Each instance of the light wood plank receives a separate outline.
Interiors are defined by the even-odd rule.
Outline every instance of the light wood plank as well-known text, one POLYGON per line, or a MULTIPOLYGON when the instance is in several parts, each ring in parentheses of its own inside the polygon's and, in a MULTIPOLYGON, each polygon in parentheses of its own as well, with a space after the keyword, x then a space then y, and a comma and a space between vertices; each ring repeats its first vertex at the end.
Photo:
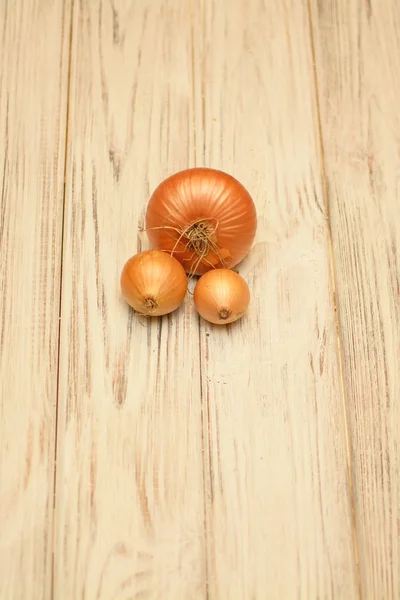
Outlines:
POLYGON ((248 316, 234 326, 222 328, 201 323, 202 384, 206 400, 203 420, 205 427, 208 496, 207 522, 209 598, 224 599, 357 598, 357 582, 347 472, 345 434, 336 343, 333 291, 331 283, 327 223, 321 183, 312 62, 306 2, 291 0, 284 2, 245 0, 226 2, 204 0, 195 21, 204 33, 203 52, 197 64, 197 96, 204 98, 197 121, 203 123, 204 164, 230 171, 249 189, 257 204, 260 228, 257 248, 242 267, 251 288, 252 302, 248 316))
POLYGON ((119 274, 125 261, 142 246, 137 234, 150 193, 166 175, 193 164, 193 134, 191 24, 185 1, 176 0, 144 2, 116 0, 76 3, 73 21, 72 81, 69 130, 62 317, 57 478, 55 595, 66 600, 79 598, 116 599, 129 598, 196 599, 205 597, 205 556, 198 320, 189 297, 182 308, 168 318, 144 322, 136 317, 120 297, 119 274))
POLYGON ((62 217, 70 3, 50 0, 43 5, 39 0, 0 2, 0 513, 2 521, 0 536, 0 596, 2 600, 50 598, 51 578, 55 432, 62 217))
POLYGON ((344 0, 311 3, 328 189, 337 280, 337 294, 342 334, 344 369, 347 391, 347 408, 352 436, 358 539, 363 599, 389 599, 400 598, 400 480, 399 461, 400 415, 399 407, 400 385, 400 153, 399 145, 400 125, 399 111, 400 93, 400 4, 391 0, 372 0, 364 2, 348 2, 344 0))

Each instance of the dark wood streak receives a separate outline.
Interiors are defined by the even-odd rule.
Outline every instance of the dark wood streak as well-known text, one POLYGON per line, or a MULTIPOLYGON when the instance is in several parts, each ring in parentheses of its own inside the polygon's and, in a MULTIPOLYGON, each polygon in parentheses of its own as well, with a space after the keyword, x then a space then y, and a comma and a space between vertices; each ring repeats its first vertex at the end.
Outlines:
POLYGON ((397 253, 396 241, 395 237, 391 231, 391 240, 390 251, 388 250, 387 257, 389 270, 393 275, 393 287, 395 291, 397 297, 397 301, 400 302, 400 271, 398 266, 397 253))
POLYGON ((320 376, 322 377, 324 369, 325 354, 327 338, 327 331, 325 327, 324 326, 322 337, 320 349, 319 365, 320 367, 320 376))
POLYGON ((317 335, 318 340, 320 336, 320 330, 318 312, 318 306, 316 306, 315 309, 315 328, 317 335))
POLYGON ((71 417, 77 419, 77 426, 79 423, 78 415, 80 414, 79 398, 80 399, 78 378, 76 375, 79 371, 79 358, 77 332, 78 322, 78 299, 76 291, 73 294, 71 302, 72 308, 69 329, 69 334, 70 338, 68 360, 68 372, 69 376, 68 381, 69 393, 68 397, 70 401, 67 404, 67 422, 69 419, 69 415, 70 409, 73 413, 71 417))
POLYGON ((87 285, 85 281, 84 286, 84 295, 83 299, 84 317, 85 343, 85 386, 86 392, 90 398, 92 390, 92 378, 91 367, 92 361, 90 347, 91 349, 90 343, 89 320, 88 292, 87 285))
MULTIPOLYGON (((100 244, 97 205, 97 193, 96 170, 96 165, 92 162, 92 213, 93 223, 95 234, 95 245, 94 249, 95 255, 96 287, 97 293, 97 308, 99 312, 103 312, 103 304, 102 295, 100 292, 101 288, 100 283, 100 257, 99 253, 100 249, 99 246, 100 244)), ((82 179, 83 177, 83 171, 82 173, 82 179)))
POLYGON ((314 376, 315 376, 315 372, 314 365, 313 356, 311 352, 309 352, 309 362, 311 371, 313 375, 314 376))
MULTIPOLYGON (((76 183, 76 179, 77 167, 74 160, 72 164, 71 185, 71 195, 75 198, 76 183)), ((76 224, 76 215, 77 207, 75 202, 73 202, 70 207, 71 215, 71 226, 70 230, 72 234, 75 230, 74 228, 76 224)), ((71 255, 75 257, 77 250, 77 236, 71 234, 70 238, 71 250, 71 255)), ((73 276, 75 273, 75 262, 72 263, 73 269, 73 276)), ((83 178, 83 169, 81 169, 82 176, 83 178)), ((83 187, 81 187, 81 192, 83 191, 83 187)), ((77 267, 79 269, 79 262, 77 267)))
POLYGON ((132 85, 131 91, 132 99, 131 106, 132 106, 131 110, 127 116, 127 129, 129 133, 128 143, 126 149, 126 155, 130 149, 134 139, 134 118, 136 107, 137 88, 140 77, 141 66, 142 62, 142 48, 144 44, 143 42, 147 24, 148 8, 145 8, 143 16, 143 25, 141 33, 140 41, 138 46, 137 61, 137 75, 134 79, 132 85))
POLYGON ((113 41, 114 45, 118 45, 123 42, 123 36, 121 41, 120 33, 120 29, 119 18, 118 13, 115 7, 113 2, 111 2, 112 11, 112 15, 113 19, 112 19, 113 41))
MULTIPOLYGON (((39 249, 39 278, 40 292, 39 297, 45 298, 48 285, 48 270, 47 266, 50 261, 52 274, 56 272, 56 268, 55 256, 50 254, 48 245, 51 240, 47 227, 52 221, 47 219, 39 219, 38 227, 39 231, 38 238, 40 241, 39 249)), ((45 156, 43 161, 44 173, 41 173, 41 181, 42 183, 40 213, 42 215, 58 215, 58 211, 54 209, 52 205, 54 201, 50 194, 49 184, 54 176, 49 171, 50 161, 47 160, 47 156, 45 156)), ((39 316, 37 326, 39 330, 37 334, 41 342, 42 348, 46 348, 46 342, 47 336, 51 335, 50 328, 46 327, 49 312, 53 313, 53 306, 46 303, 41 303, 35 312, 39 316)), ((37 368, 40 368, 40 359, 42 352, 36 352, 37 368)), ((40 142, 41 147, 45 147, 45 143, 42 139, 40 142)), ((55 281, 53 276, 50 281, 54 287, 55 281)), ((44 129, 43 118, 42 119, 42 129, 44 129)), ((59 290, 57 285, 57 298, 59 290)), ((53 293, 50 298, 55 298, 53 293)))
MULTIPOLYGON (((170 314, 166 315, 167 323, 167 339, 172 341, 174 333, 173 320, 173 316, 170 312, 170 314)), ((170 349, 172 345, 170 342, 166 347, 165 362, 165 372, 169 372, 170 363, 169 359, 169 355, 170 349)), ((177 350, 176 345, 175 347, 175 355, 177 350)), ((177 336, 177 331, 176 334, 177 336)))
POLYGON ((125 19, 121 19, 117 9, 115 7, 113 0, 111 0, 112 20, 112 25, 113 41, 114 45, 118 46, 122 48, 124 44, 126 36, 126 28, 122 33, 121 28, 121 20, 127 22, 129 19, 133 11, 137 10, 136 4, 135 0, 131 0, 131 6, 125 19))
MULTIPOLYGON (((358 315, 364 329, 367 327, 367 323, 366 316, 364 309, 364 301, 365 303, 364 292, 362 282, 363 278, 361 265, 363 264, 363 260, 359 250, 358 246, 352 244, 351 250, 349 254, 354 258, 353 264, 355 276, 356 283, 357 297, 358 315)), ((355 230, 357 224, 353 219, 353 226, 355 230)), ((337 299, 335 299, 335 307, 336 305, 337 299)), ((365 255, 365 247, 363 253, 365 255)))
POLYGON ((382 367, 385 386, 384 386, 386 397, 386 410, 390 410, 391 406, 390 405, 389 382, 388 367, 388 361, 386 352, 387 344, 386 346, 385 331, 382 316, 382 310, 380 301, 379 286, 377 275, 379 267, 374 256, 374 267, 373 271, 374 281, 374 290, 372 290, 371 297, 376 297, 376 312, 371 305, 371 318, 376 313, 377 325, 375 321, 373 328, 373 336, 377 338, 376 342, 374 344, 374 348, 377 370, 378 372, 378 365, 382 362, 382 367), (377 353, 377 342, 380 342, 380 349, 383 361, 380 361, 377 353))
MULTIPOLYGON (((9 231, 7 227, 7 236, 6 233, 6 210, 7 188, 8 149, 9 139, 9 97, 7 97, 6 109, 5 130, 3 138, 4 140, 4 151, 3 170, 1 192, 0 215, 0 257, 8 246, 9 231)), ((2 295, 1 325, 0 328, 0 358, 2 358, 4 349, 4 339, 6 327, 6 305, 5 301, 6 283, 7 278, 4 276, 0 291, 2 295)), ((6 262, 3 258, 1 263, 6 264, 6 262)))
MULTIPOLYGON (((146 324, 147 325, 146 332, 147 345, 148 349, 150 349, 152 345, 152 338, 151 334, 152 330, 151 320, 149 319, 147 319, 146 324)), ((150 361, 147 361, 147 366, 149 370, 150 365, 150 361)))
MULTIPOLYGON (((79 383, 76 374, 78 371, 78 345, 77 340, 78 306, 78 299, 75 285, 72 292, 71 307, 71 312, 69 322, 69 328, 68 363, 67 371, 68 375, 68 393, 66 405, 66 422, 68 423, 70 419, 73 419, 75 415, 79 413, 79 383)), ((77 210, 76 203, 72 203, 70 219, 71 219, 70 230, 72 232, 76 231, 77 219, 77 210)), ((78 255, 77 242, 77 236, 71 235, 71 252, 72 256, 78 255)), ((76 184, 76 164, 74 160, 72 167, 72 191, 74 191, 76 184)), ((79 270, 79 263, 73 262, 72 277, 74 281, 77 276, 75 269, 75 265, 79 270)), ((83 180, 82 182, 82 190, 83 188, 83 180)))
POLYGON ((114 178, 117 184, 118 183, 119 183, 121 172, 121 159, 113 148, 109 148, 109 159, 112 166, 114 178))
POLYGON ((368 358, 368 364, 374 366, 368 370, 370 383, 369 387, 371 391, 369 398, 371 408, 377 402, 380 406, 380 410, 376 411, 375 416, 377 422, 373 428, 376 434, 373 438, 373 445, 375 450, 376 464, 375 470, 376 482, 381 488, 384 494, 385 484, 389 477, 389 473, 385 473, 384 460, 385 453, 384 446, 384 441, 388 437, 387 426, 388 414, 390 410, 390 397, 388 393, 388 387, 387 360, 382 320, 381 319, 381 308, 379 300, 379 288, 377 278, 377 266, 375 257, 373 257, 374 269, 373 267, 374 286, 368 290, 368 295, 370 299, 367 305, 367 294, 363 294, 364 298, 364 309, 370 309, 366 314, 366 320, 369 326, 368 330, 371 334, 367 337, 365 350, 368 358), (385 394, 384 398, 377 397, 376 390, 382 388, 378 383, 377 387, 374 378, 375 373, 378 380, 381 372, 380 365, 382 357, 385 394), (381 435, 385 429, 385 436, 381 435))
POLYGON ((134 313, 131 309, 128 313, 127 334, 124 348, 117 360, 114 370, 114 374, 112 386, 113 386, 113 393, 114 401, 117 407, 118 408, 122 408, 126 401, 128 381, 127 369, 127 365, 129 362, 129 356, 132 340, 133 323, 134 313))
POLYGON ((153 531, 153 526, 150 509, 147 493, 146 486, 146 470, 143 465, 143 458, 138 450, 136 454, 135 467, 135 477, 138 495, 139 503, 140 506, 144 524, 150 531, 153 531))
MULTIPOLYGON (((97 534, 97 522, 96 499, 96 494, 97 472, 97 464, 96 455, 97 457, 96 446, 94 440, 92 440, 90 456, 90 504, 91 512, 92 534, 91 538, 92 544, 97 534)), ((87 557, 87 563, 89 560, 89 551, 87 557)), ((88 572, 88 569, 85 570, 88 572)))
POLYGON ((98 40, 99 38, 98 47, 99 59, 100 77, 101 87, 102 93, 103 111, 105 118, 105 122, 108 114, 109 99, 107 90, 106 77, 103 62, 103 56, 101 44, 102 17, 102 12, 100 8, 99 13, 99 20, 98 25, 99 33, 98 40))
POLYGON ((143 228, 144 219, 142 216, 141 218, 138 225, 138 232, 136 238, 136 252, 138 253, 142 251, 142 242, 140 234, 140 231, 144 229, 143 228))
POLYGON ((159 317, 157 324, 157 352, 158 356, 157 367, 157 371, 159 371, 160 367, 161 344, 162 338, 162 329, 163 319, 159 317))
MULTIPOLYGON (((7 178, 6 176, 8 164, 8 155, 9 133, 9 98, 7 98, 6 109, 5 130, 3 138, 4 140, 4 151, 3 168, 2 181, 1 192, 0 215, 0 250, 1 252, 4 240, 5 219, 6 203, 6 186, 7 178)), ((7 244, 4 245, 7 247, 7 244)))
POLYGON ((96 166, 94 162, 92 162, 92 214, 95 233, 95 261, 96 279, 97 301, 97 308, 102 317, 103 333, 103 339, 105 344, 106 356, 106 367, 109 368, 109 349, 107 343, 107 335, 106 330, 108 318, 108 309, 106 293, 104 283, 101 276, 100 255, 100 241, 98 217, 97 206, 97 183, 96 185, 97 175, 96 166))
POLYGON ((366 10, 367 17, 368 21, 370 21, 372 17, 372 5, 371 0, 365 0, 366 10))
MULTIPOLYGON (((127 116, 127 132, 129 132, 124 148, 117 148, 115 140, 111 139, 108 123, 109 105, 109 101, 107 89, 107 78, 105 69, 101 42, 102 38, 102 11, 100 8, 99 13, 98 27, 99 31, 98 41, 98 45, 100 76, 102 95, 104 124, 107 138, 109 159, 112 169, 115 182, 119 183, 123 170, 125 161, 131 148, 134 137, 134 118, 136 102, 137 88, 137 84, 141 67, 143 39, 146 27, 148 9, 144 10, 143 24, 137 57, 137 69, 138 75, 134 77, 131 91, 132 99, 131 104, 132 108, 127 116)), ((113 18, 113 37, 114 45, 122 46, 125 39, 125 34, 121 35, 120 30, 120 21, 118 13, 112 2, 113 18)))
MULTIPOLYGON (((210 397, 209 386, 207 382, 207 388, 205 394, 205 399, 204 399, 207 435, 207 446, 208 462, 207 466, 208 468, 210 485, 209 488, 209 502, 212 507, 214 500, 214 479, 215 481, 214 469, 212 455, 213 442, 212 435, 211 410, 210 405, 210 397)), ((219 450, 219 441, 217 435, 217 459, 220 463, 219 450)))
POLYGON ((299 188, 297 188, 297 190, 298 204, 301 216, 304 218, 304 204, 302 198, 302 194, 299 188))
MULTIPOLYGON (((161 396, 161 391, 162 387, 161 382, 161 377, 162 373, 161 366, 161 351, 162 341, 163 317, 156 318, 157 323, 155 324, 154 319, 150 317, 148 320, 148 324, 147 337, 148 347, 151 348, 151 333, 153 326, 156 325, 157 329, 157 349, 155 381, 155 392, 153 402, 154 406, 153 407, 156 411, 162 399, 161 396)), ((150 359, 147 363, 147 372, 148 382, 150 379, 150 359)))
POLYGON ((213 468, 211 456, 210 431, 209 390, 206 378, 203 382, 204 363, 207 365, 209 353, 209 346, 208 337, 205 337, 205 342, 202 344, 201 329, 202 329, 200 315, 198 319, 199 335, 199 349, 200 371, 200 389, 201 411, 200 415, 201 421, 202 457, 203 483, 203 523, 206 546, 204 563, 206 600, 209 600, 209 589, 210 585, 209 578, 209 562, 211 558, 208 551, 209 547, 209 541, 211 537, 208 522, 208 516, 210 513, 210 506, 212 506, 214 497, 213 489, 213 468), (205 348, 205 361, 203 362, 202 346, 205 348))
POLYGON ((327 0, 317 0, 317 7, 319 16, 322 18, 326 9, 328 5, 327 0))
MULTIPOLYGON (((311 176, 312 178, 312 194, 313 196, 314 204, 319 211, 322 215, 326 216, 326 213, 324 208, 323 207, 323 203, 320 202, 317 192, 315 184, 315 180, 313 174, 313 172, 311 176)), ((329 193, 329 181, 326 181, 326 188, 328 195, 329 193)), ((306 187, 305 185, 305 189, 306 191, 306 187)), ((307 198, 308 200, 308 196, 307 194, 307 198)))

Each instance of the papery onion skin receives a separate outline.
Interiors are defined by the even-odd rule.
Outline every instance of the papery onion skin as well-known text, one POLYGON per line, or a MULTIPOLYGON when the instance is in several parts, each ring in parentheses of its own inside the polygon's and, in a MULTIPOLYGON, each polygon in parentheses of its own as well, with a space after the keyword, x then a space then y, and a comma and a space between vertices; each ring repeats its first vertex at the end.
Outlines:
POLYGON ((215 269, 204 274, 198 281, 194 291, 194 302, 197 310, 201 317, 214 324, 223 325, 236 321, 244 315, 248 308, 250 301, 250 292, 246 281, 237 273, 228 269, 215 269))
POLYGON ((122 295, 131 307, 141 315, 150 316, 161 316, 172 312, 177 309, 184 299, 187 290, 188 280, 184 269, 180 263, 169 253, 157 250, 147 250, 132 256, 125 264, 122 270, 120 281, 122 295))
POLYGON ((200 275, 213 268, 232 268, 244 258, 253 244, 257 227, 257 218, 255 205, 249 193, 240 182, 230 175, 218 170, 206 168, 193 168, 178 172, 164 180, 153 193, 148 204, 146 215, 146 229, 152 247, 172 251, 188 273, 200 275), (181 234, 194 224, 208 230, 206 234, 210 239, 207 252, 202 258, 203 246, 195 252, 190 242, 189 234, 181 234))

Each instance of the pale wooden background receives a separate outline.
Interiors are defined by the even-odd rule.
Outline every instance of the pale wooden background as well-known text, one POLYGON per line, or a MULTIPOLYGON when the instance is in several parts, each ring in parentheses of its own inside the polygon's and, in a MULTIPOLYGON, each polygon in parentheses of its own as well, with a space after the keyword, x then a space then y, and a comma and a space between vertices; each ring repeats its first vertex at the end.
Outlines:
POLYGON ((0 1, 0 600, 117 600, 140 599, 185 600, 400 599, 400 111, 400 3, 394 0, 4 0, 0 1), (142 324, 121 300, 118 284, 121 265, 145 243, 137 233, 151 191, 166 175, 195 164, 224 169, 239 178, 255 198, 259 216, 258 243, 241 268, 253 292, 250 314, 234 327, 223 329, 200 323, 189 296, 177 314, 142 324))

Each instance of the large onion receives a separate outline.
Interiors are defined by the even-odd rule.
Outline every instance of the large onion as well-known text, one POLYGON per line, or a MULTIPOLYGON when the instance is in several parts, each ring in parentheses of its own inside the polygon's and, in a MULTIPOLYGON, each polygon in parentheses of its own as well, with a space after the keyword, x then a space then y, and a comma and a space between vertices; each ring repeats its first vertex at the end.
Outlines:
POLYGON ((221 171, 205 168, 194 168, 176 173, 165 180, 157 187, 149 201, 146 216, 146 229, 151 243, 154 248, 170 251, 181 263, 188 273, 201 275, 212 268, 231 268, 241 261, 251 248, 256 233, 257 221, 255 205, 247 190, 233 177, 221 171))

